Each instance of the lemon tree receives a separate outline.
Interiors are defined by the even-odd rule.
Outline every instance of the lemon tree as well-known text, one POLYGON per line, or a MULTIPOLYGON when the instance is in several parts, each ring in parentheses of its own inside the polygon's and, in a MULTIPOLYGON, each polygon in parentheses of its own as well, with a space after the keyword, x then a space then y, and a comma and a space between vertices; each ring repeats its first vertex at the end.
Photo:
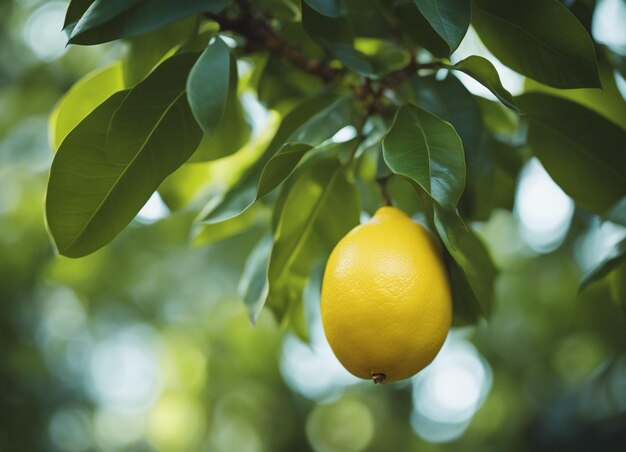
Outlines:
MULTIPOLYGON (((626 133, 623 123, 624 104, 613 80, 613 71, 623 70, 624 61, 589 37, 590 12, 555 0, 325 0, 188 0, 137 0, 131 1, 71 0, 64 25, 69 45, 90 46, 121 41, 118 61, 80 80, 59 102, 51 117, 52 141, 57 153, 51 166, 46 199, 46 221, 58 253, 79 259, 112 242, 156 192, 174 215, 188 216, 190 242, 203 245, 256 227, 262 237, 242 270, 241 293, 253 321, 265 305, 278 320, 306 337, 302 293, 314 268, 324 264, 333 249, 322 294, 329 340, 346 328, 348 312, 334 312, 329 300, 345 297, 341 267, 352 242, 362 242, 351 288, 364 317, 333 348, 346 367, 365 379, 381 373, 390 381, 410 375, 430 361, 440 346, 450 323, 468 324, 491 315, 497 271, 476 227, 497 209, 511 209, 517 173, 526 160, 535 155, 565 192, 591 214, 625 225, 626 133), (373 282, 387 271, 368 254, 379 248, 402 259, 388 298, 412 298, 414 304, 382 308, 373 282), (504 65, 528 80, 512 94, 496 68, 504 65), (379 316, 401 319, 420 333, 408 333, 402 328, 370 327, 379 316), (417 354, 412 367, 397 366, 386 358, 404 352, 417 354), (468 79, 483 87, 489 99, 471 94, 468 79), (479 48, 478 38, 488 50, 474 56, 466 48, 479 48), (354 230, 365 216, 374 220, 354 230), (428 306, 426 292, 437 302, 428 306), (464 49, 463 39, 475 41, 464 49), (352 351, 356 346, 368 359, 352 351)), ((623 245, 584 279, 585 286, 624 265, 623 245)))

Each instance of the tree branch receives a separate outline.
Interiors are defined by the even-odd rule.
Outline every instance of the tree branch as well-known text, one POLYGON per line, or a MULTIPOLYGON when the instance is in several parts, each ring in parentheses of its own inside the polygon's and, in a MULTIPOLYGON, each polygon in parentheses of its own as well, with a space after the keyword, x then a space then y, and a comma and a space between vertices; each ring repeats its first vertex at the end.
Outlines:
MULTIPOLYGON (((206 17, 218 23, 222 31, 230 31, 246 39, 244 52, 268 51, 306 73, 317 77, 328 83, 338 80, 344 72, 339 69, 331 67, 327 61, 307 56, 299 49, 291 44, 272 27, 268 19, 256 17, 248 0, 238 0, 239 14, 235 17, 230 17, 226 11, 218 14, 205 13, 206 17)), ((364 102, 376 102, 381 98, 385 91, 394 89, 421 69, 436 69, 444 67, 443 63, 437 62, 422 64, 417 63, 412 55, 410 62, 405 67, 388 74, 383 78, 374 82, 370 78, 364 77, 361 84, 353 86, 356 92, 357 98, 364 102)))
POLYGON ((225 13, 215 14, 207 13, 205 16, 217 22, 223 31, 231 31, 247 39, 245 50, 251 52, 262 50, 266 50, 288 62, 299 69, 305 72, 320 78, 326 82, 330 82, 338 78, 342 71, 331 67, 327 62, 319 59, 308 57, 295 47, 290 45, 287 40, 275 31, 267 21, 253 16, 247 6, 245 0, 240 6, 242 13, 239 17, 229 18, 225 13))

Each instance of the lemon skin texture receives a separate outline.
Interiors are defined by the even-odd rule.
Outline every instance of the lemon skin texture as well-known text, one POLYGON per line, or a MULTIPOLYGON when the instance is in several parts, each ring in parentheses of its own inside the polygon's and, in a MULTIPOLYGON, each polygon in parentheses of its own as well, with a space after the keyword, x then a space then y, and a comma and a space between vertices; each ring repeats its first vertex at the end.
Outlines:
POLYGON ((324 330, 333 352, 346 369, 356 376, 365 379, 372 379, 377 383, 398 381, 414 375, 430 363, 441 348, 451 325, 452 313, 450 286, 441 253, 431 234, 401 211, 392 207, 381 207, 369 222, 356 227, 339 242, 330 255, 323 278, 321 298, 321 311, 324 330))

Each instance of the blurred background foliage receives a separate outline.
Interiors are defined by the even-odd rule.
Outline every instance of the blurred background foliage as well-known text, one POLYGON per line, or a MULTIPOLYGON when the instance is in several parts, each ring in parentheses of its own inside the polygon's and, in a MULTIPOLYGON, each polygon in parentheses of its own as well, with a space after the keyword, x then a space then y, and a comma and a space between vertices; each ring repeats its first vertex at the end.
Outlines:
MULTIPOLYGON (((624 288, 625 273, 620 270, 578 294, 578 284, 584 271, 603 259, 626 234, 624 227, 589 216, 557 187, 537 160, 501 163, 521 169, 516 180, 507 179, 509 172, 495 173, 500 184, 510 188, 511 196, 495 204, 514 208, 498 209, 474 222, 499 267, 494 314, 489 322, 453 330, 442 352, 430 367, 408 382, 383 387, 353 379, 335 360, 322 334, 317 309, 320 277, 312 279, 304 295, 311 340, 308 345, 277 326, 266 309, 253 327, 237 289, 245 261, 266 230, 267 213, 260 205, 238 221, 200 231, 190 240, 188 234, 193 218, 183 210, 169 211, 186 205, 197 193, 196 179, 212 175, 216 185, 230 183, 256 149, 247 147, 225 161, 190 167, 170 178, 129 227, 112 244, 85 258, 73 260, 55 255, 44 227, 43 199, 52 153, 48 140, 47 118, 56 101, 85 73, 108 64, 131 51, 119 43, 87 48, 65 47, 66 37, 60 32, 66 7, 65 1, 3 0, 0 4, 0 382, 0 451, 164 450, 258 451, 465 450, 623 450, 626 446, 626 323, 615 293, 624 288)), ((619 0, 602 0, 595 2, 567 1, 600 43, 608 45, 615 59, 626 53, 626 4, 619 0)), ((288 109, 289 100, 312 82, 298 72, 287 73, 277 63, 267 73, 261 98, 279 112, 288 109), (285 77, 285 85, 276 85, 276 77, 285 77)), ((601 75, 613 94, 600 100, 589 90, 569 91, 565 94, 623 124, 625 80, 606 66, 601 75)), ((505 86, 517 95, 528 81, 499 64, 505 86)), ((485 52, 472 29, 456 55, 485 52)), ((505 133, 512 128, 504 115, 486 116, 489 126, 505 133)), ((489 95, 471 82, 459 77, 474 94, 489 95)), ((480 100, 480 108, 491 112, 492 103, 480 100)), ((397 200, 401 204, 402 183, 397 181, 397 200)), ((272 114, 263 127, 272 129, 272 114)))

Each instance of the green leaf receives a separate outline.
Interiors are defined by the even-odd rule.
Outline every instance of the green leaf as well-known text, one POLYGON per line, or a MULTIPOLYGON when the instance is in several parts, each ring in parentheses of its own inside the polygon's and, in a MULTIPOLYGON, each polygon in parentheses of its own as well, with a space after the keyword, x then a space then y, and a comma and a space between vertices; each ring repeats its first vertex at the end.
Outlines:
POLYGON ((65 17, 63 26, 63 30, 70 35, 73 29, 77 23, 94 1, 95 0, 71 0, 68 6, 65 17))
POLYGON ((304 0, 305 3, 317 12, 321 14, 326 16, 335 18, 340 16, 342 12, 342 6, 340 0, 304 0))
POLYGON ((404 106, 399 109, 393 124, 383 142, 383 153, 385 161, 393 172, 410 180, 422 193, 426 193, 433 201, 435 227, 447 250, 458 265, 462 269, 468 284, 481 307, 483 313, 488 316, 491 310, 494 280, 496 272, 488 252, 482 242, 464 222, 457 212, 456 205, 463 191, 465 183, 465 164, 460 139, 452 126, 433 115, 414 106, 404 106))
POLYGON ((490 61, 480 56, 472 55, 450 67, 450 69, 458 70, 467 74, 487 88, 506 106, 516 111, 519 111, 514 102, 512 95, 503 87, 496 69, 490 61))
POLYGON ((453 326, 463 326, 476 324, 484 313, 462 270, 453 258, 446 251, 445 256, 445 260, 449 275, 452 295, 453 313, 453 326))
POLYGON ((360 75, 367 76, 371 76, 376 75, 374 68, 366 56, 354 48, 354 39, 350 25, 346 18, 333 18, 322 15, 304 3, 302 6, 302 23, 305 30, 324 50, 338 58, 346 67, 360 75))
POLYGON ((106 150, 110 160, 125 164, 139 154, 156 152, 166 158, 178 161, 182 156, 186 157, 179 164, 184 163, 196 149, 200 141, 201 135, 195 121, 186 122, 191 111, 185 95, 187 77, 199 55, 195 53, 187 53, 174 56, 161 64, 142 82, 132 89, 120 107, 115 113, 109 125, 106 141, 106 150), (177 131, 182 135, 182 142, 177 141, 177 131), (170 145, 166 150, 163 145, 170 145), (183 140, 189 137, 189 141, 183 140))
POLYGON ((481 240, 465 223, 457 213, 444 210, 435 203, 435 213, 434 217, 436 229, 446 248, 455 261, 462 270, 468 285, 471 289, 479 305, 484 316, 489 317, 492 310, 494 283, 497 272, 487 249, 481 240))
POLYGON ((625 239, 618 243, 613 251, 599 263, 591 269, 586 272, 581 281, 579 291, 581 291, 589 285, 603 278, 623 263, 626 262, 626 239, 625 239))
POLYGON ((383 141, 383 154, 386 163, 394 173, 407 177, 416 183, 438 203, 447 210, 454 211, 465 187, 465 166, 462 143, 454 128, 448 123, 416 106, 406 105, 398 110, 392 126, 383 141))
POLYGON ((287 143, 269 160, 264 168, 259 181, 256 198, 259 199, 269 193, 291 174, 304 155, 313 147, 311 145, 303 143, 287 143))
POLYGON ((323 89, 323 81, 317 77, 297 69, 277 56, 270 56, 266 63, 260 70, 260 74, 257 91, 259 100, 268 108, 280 111, 288 110, 292 107, 294 102, 299 102, 306 98, 311 96, 323 89))
POLYGON ((119 61, 108 66, 91 72, 75 83, 69 91, 58 101, 51 114, 49 122, 49 131, 50 141, 53 149, 58 149, 61 143, 71 130, 99 105, 114 93, 124 89, 122 65, 119 61))
POLYGON ((250 318, 254 325, 265 303, 269 288, 267 272, 273 241, 271 235, 267 235, 260 240, 247 259, 239 284, 239 294, 243 299, 250 318))
POLYGON ((195 162, 216 160, 230 155, 239 150, 248 142, 251 132, 251 128, 238 95, 239 80, 236 59, 229 54, 228 49, 222 41, 220 45, 228 58, 223 61, 217 61, 221 66, 214 65, 209 69, 207 60, 195 64, 187 83, 188 89, 187 93, 192 109, 196 108, 196 120, 203 127, 205 134, 199 147, 191 160, 195 162), (221 101, 222 110, 220 114, 219 108, 221 101))
POLYGON ((337 98, 333 96, 318 96, 301 104, 288 114, 284 119, 274 138, 257 162, 248 169, 237 182, 223 197, 212 200, 200 215, 201 220, 211 223, 222 221, 238 215, 250 207, 257 197, 257 189, 264 167, 284 143, 293 142, 308 144, 314 146, 331 137, 340 129, 351 122, 353 105, 351 100, 347 98, 337 98))
POLYGON ((218 13, 228 5, 228 0, 181 0, 176 2, 169 0, 95 0, 78 22, 73 29, 69 40, 70 44, 90 45, 102 43, 122 38, 135 36, 153 31, 175 21, 204 12, 218 13))
POLYGON ((611 207, 605 216, 606 220, 619 224, 626 227, 626 196, 619 201, 611 207))
POLYGON ((191 244, 195 247, 208 245, 244 232, 253 227, 267 223, 270 218, 270 210, 266 205, 258 204, 249 209, 241 215, 220 223, 206 224, 199 224, 193 229, 191 244))
POLYGON ((416 5, 409 3, 396 5, 395 14, 403 32, 410 41, 426 49, 434 56, 438 58, 447 58, 450 54, 450 49, 447 43, 437 34, 415 6, 416 5))
POLYGON ((414 0, 417 7, 423 16, 442 39, 449 45, 450 53, 456 49, 465 35, 468 29, 471 17, 469 0, 414 0))
POLYGON ((621 263, 611 274, 611 293, 612 297, 620 306, 623 314, 626 316, 626 263, 621 263))
POLYGON ((358 192, 354 183, 348 179, 347 169, 338 160, 334 159, 321 159, 313 163, 296 181, 286 200, 283 208, 270 259, 268 272, 269 286, 267 304, 280 320, 297 303, 301 302, 302 292, 311 270, 318 260, 326 256, 340 239, 352 228, 359 223, 359 210, 358 192))
POLYGON ((528 134, 528 143, 537 157, 557 184, 578 203, 590 211, 603 214, 626 194, 626 131, 603 117, 580 105, 570 101, 544 94, 530 93, 516 98, 516 102, 525 113, 530 124, 528 134))
POLYGON ((200 141, 201 131, 196 125, 184 95, 186 73, 198 56, 186 54, 168 60, 161 65, 143 82, 123 96, 115 95, 99 107, 73 130, 63 142, 53 162, 48 188, 47 207, 48 223, 59 252, 70 257, 84 256, 105 245, 130 222, 163 180, 190 157, 200 141))
POLYGON ((486 128, 496 136, 510 139, 518 132, 519 122, 519 116, 514 113, 511 109, 505 108, 500 102, 491 101, 479 96, 475 96, 481 110, 483 122, 486 128))
POLYGON ((565 98, 580 104, 596 112, 626 129, 626 104, 616 84, 613 68, 605 61, 600 61, 600 75, 603 88, 591 88, 573 89, 565 90, 552 88, 530 79, 526 79, 524 87, 525 92, 539 92, 565 98))
POLYGON ((543 83, 558 88, 600 87, 597 64, 592 40, 585 29, 565 5, 556 0, 475 0, 473 6, 473 24, 483 42, 494 55, 507 66, 520 73, 543 83))
POLYGON ((130 87, 135 85, 145 78, 157 65, 172 54, 177 47, 193 38, 196 32, 197 24, 196 18, 191 17, 167 25, 149 33, 127 39, 126 42, 126 50, 124 56, 124 77, 126 85, 130 87))
POLYGON ((228 94, 231 65, 231 55, 226 45, 219 37, 205 49, 196 62, 189 75, 187 82, 187 97, 192 111, 198 123, 206 135, 210 136, 215 128, 220 122, 224 113, 228 94))

